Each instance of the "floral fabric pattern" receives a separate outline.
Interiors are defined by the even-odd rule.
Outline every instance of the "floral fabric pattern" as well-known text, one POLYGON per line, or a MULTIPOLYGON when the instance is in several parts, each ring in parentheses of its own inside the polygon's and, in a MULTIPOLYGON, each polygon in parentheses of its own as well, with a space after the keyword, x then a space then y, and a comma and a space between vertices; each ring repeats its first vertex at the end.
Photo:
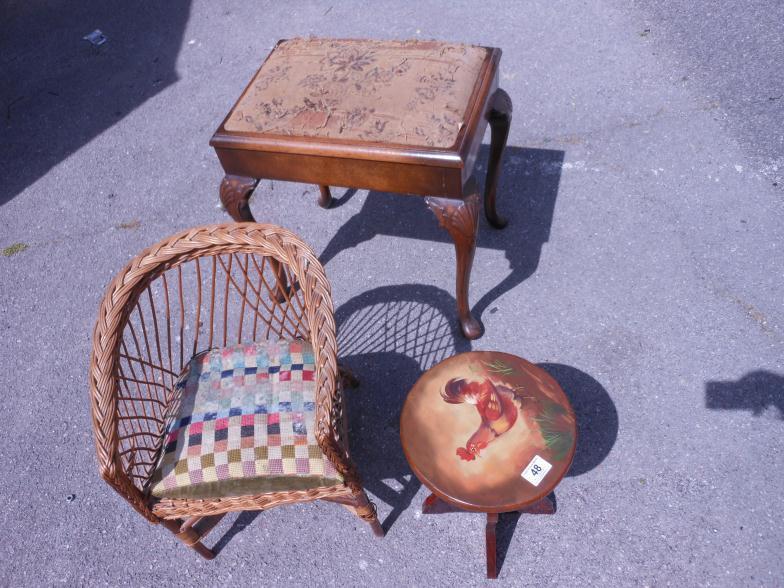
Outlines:
POLYGON ((307 137, 334 138, 415 146, 452 147, 465 121, 467 108, 487 53, 485 47, 418 41, 377 41, 310 39, 294 39, 280 43, 271 54, 231 113, 225 125, 226 131, 307 137))

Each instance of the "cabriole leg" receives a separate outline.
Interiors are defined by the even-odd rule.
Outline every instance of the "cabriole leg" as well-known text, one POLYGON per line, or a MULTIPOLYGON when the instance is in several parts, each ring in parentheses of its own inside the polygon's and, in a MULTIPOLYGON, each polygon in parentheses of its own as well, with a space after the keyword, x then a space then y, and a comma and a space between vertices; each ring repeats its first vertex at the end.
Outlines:
POLYGON ((456 254, 456 295, 458 315, 462 332, 467 339, 475 339, 481 336, 483 328, 480 322, 471 315, 468 299, 469 283, 471 270, 474 256, 478 226, 479 196, 475 181, 471 178, 464 188, 465 197, 461 200, 431 197, 426 197, 426 202, 437 218, 441 226, 448 231, 454 241, 456 254))
POLYGON ((258 182, 258 179, 241 176, 226 174, 223 179, 220 186, 220 199, 223 206, 234 221, 238 222, 256 222, 249 208, 249 200, 258 182))
POLYGON ((506 226, 507 220, 498 214, 496 208, 496 193, 501 170, 501 163, 504 150, 506 145, 512 117, 512 104, 509 95, 503 90, 498 88, 491 99, 491 107, 487 114, 491 130, 491 143, 484 195, 485 214, 488 221, 492 226, 499 229, 506 226))
MULTIPOLYGON (((254 178, 227 174, 223 179, 220 186, 220 199, 223 206, 234 221, 239 222, 257 222, 250 211, 249 200, 259 180, 254 178)), ((285 299, 284 291, 288 291, 288 281, 284 270, 278 261, 270 259, 270 265, 276 277, 277 289, 282 290, 277 293, 276 300, 282 303, 285 299)))

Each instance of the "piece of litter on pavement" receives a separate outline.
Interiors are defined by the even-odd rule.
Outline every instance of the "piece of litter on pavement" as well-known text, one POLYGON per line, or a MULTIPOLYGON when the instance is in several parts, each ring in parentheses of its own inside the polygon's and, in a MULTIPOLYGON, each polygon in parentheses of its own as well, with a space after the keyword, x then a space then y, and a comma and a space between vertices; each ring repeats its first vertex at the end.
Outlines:
POLYGON ((103 45, 109 39, 105 36, 100 29, 96 29, 87 35, 82 38, 92 44, 92 45, 97 46, 103 45))
POLYGON ((2 249, 1 254, 6 257, 9 257, 16 254, 28 249, 29 245, 25 243, 16 243, 2 249))
POLYGON ((66 502, 70 503, 74 501, 76 499, 76 495, 74 494, 70 494, 66 496, 66 502))

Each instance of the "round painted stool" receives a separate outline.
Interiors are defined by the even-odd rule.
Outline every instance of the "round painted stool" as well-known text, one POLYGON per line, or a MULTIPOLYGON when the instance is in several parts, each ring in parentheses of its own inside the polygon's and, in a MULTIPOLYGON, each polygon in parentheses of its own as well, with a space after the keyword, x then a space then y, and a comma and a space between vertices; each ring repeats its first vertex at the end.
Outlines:
POLYGON ((566 396, 556 381, 542 369, 521 358, 506 353, 477 351, 460 354, 442 361, 421 376, 407 396, 401 415, 400 434, 404 453, 415 475, 432 493, 424 502, 422 512, 428 514, 461 510, 487 513, 486 536, 487 578, 497 578, 496 529, 499 513, 516 511, 533 514, 551 514, 555 512, 554 505, 548 497, 569 469, 575 452, 577 431, 574 412, 566 396))

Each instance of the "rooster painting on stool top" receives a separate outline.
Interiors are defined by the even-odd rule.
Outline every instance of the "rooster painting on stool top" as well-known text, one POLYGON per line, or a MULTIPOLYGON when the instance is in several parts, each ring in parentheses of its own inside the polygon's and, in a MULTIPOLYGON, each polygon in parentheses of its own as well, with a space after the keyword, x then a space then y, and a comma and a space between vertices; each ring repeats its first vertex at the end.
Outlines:
POLYGON ((461 378, 449 380, 441 394, 442 398, 448 403, 455 404, 467 403, 475 406, 481 419, 480 425, 476 432, 468 439, 466 446, 457 448, 456 454, 465 461, 472 461, 493 441, 511 429, 517 421, 519 409, 523 399, 517 395, 513 389, 503 385, 497 385, 487 378, 480 382, 469 381, 461 378))
POLYGON ((551 479, 562 474, 575 447, 575 417, 559 385, 550 375, 521 358, 498 352, 475 351, 455 356, 426 371, 408 397, 401 420, 401 435, 407 442, 407 454, 413 455, 418 473, 433 483, 444 496, 467 497, 486 505, 511 505, 523 502, 535 495, 537 486, 522 476, 527 466, 535 457, 552 465, 551 479))
MULTIPOLYGON (((441 398, 448 404, 465 404, 474 406, 480 419, 477 430, 467 439, 465 446, 456 448, 456 455, 463 460, 469 462, 476 460, 489 445, 512 430, 522 420, 522 415, 527 413, 541 434, 547 448, 553 452, 552 457, 559 458, 567 451, 572 441, 567 421, 573 421, 573 417, 556 403, 545 401, 538 395, 527 395, 524 386, 515 386, 505 380, 517 376, 514 369, 500 361, 484 365, 482 370, 470 365, 473 376, 449 379, 441 391, 441 398)), ((539 386, 548 387, 547 382, 535 381, 539 386)))

